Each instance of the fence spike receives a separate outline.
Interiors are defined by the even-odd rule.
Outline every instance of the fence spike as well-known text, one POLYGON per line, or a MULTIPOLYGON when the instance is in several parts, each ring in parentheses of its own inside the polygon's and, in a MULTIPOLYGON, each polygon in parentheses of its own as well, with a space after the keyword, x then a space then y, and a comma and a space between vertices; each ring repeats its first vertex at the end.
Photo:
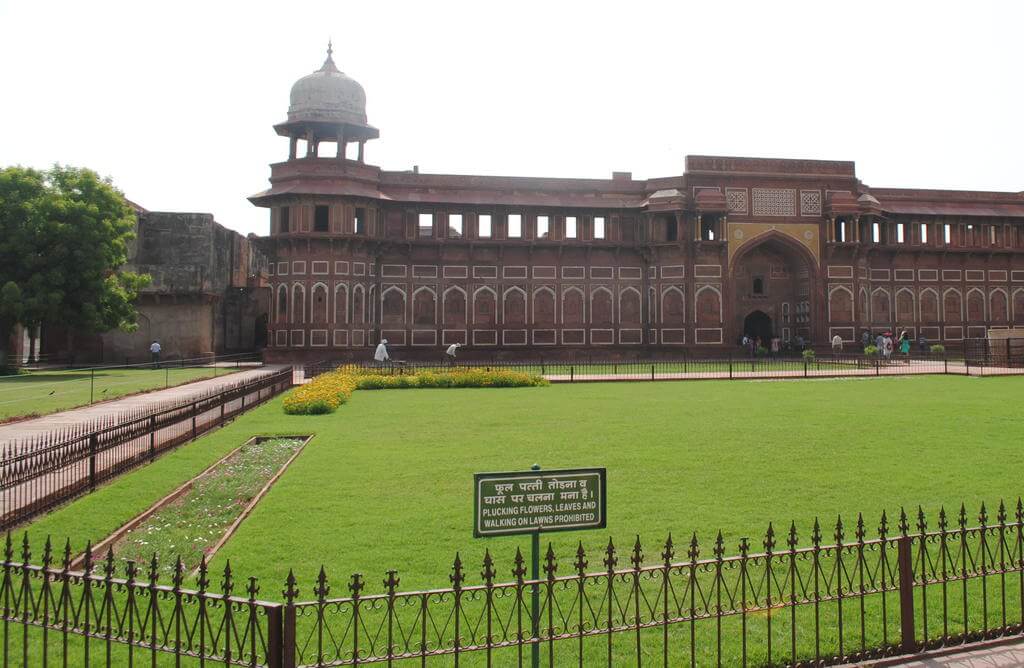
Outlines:
POLYGON ((983 527, 987 524, 988 516, 984 500, 981 505, 980 511, 978 517, 980 523, 983 527))
POLYGON ((285 598, 288 605, 293 604, 294 600, 298 595, 299 591, 297 587, 297 581, 291 568, 290 567, 289 573, 286 579, 286 588, 282 592, 282 594, 285 598))
POLYGON ((837 515, 837 521, 835 526, 834 539, 837 544, 842 544, 845 535, 844 530, 844 525, 842 520, 841 515, 837 515))
POLYGON ((643 561, 643 554, 639 535, 637 535, 633 548, 630 560, 634 567, 634 569, 639 569, 643 561))
POLYGON ((84 557, 83 564, 84 573, 87 575, 91 574, 93 567, 93 550, 91 540, 87 540, 84 557))
POLYGON ((922 506, 919 505, 918 509, 917 518, 917 527, 920 533, 925 533, 927 529, 927 523, 925 514, 923 510, 922 506))
POLYGON ((233 577, 230 564, 230 560, 227 560, 223 573, 223 579, 221 585, 222 591, 225 597, 231 596, 234 586, 233 577))
POLYGON ((116 569, 116 564, 112 548, 108 548, 103 567, 104 572, 104 576, 107 580, 114 576, 116 569))
POLYGON ((749 551, 749 541, 748 537, 741 537, 739 545, 739 549, 741 558, 746 559, 748 555, 749 551))
POLYGON ((28 565, 31 558, 31 553, 29 540, 27 531, 25 532, 23 537, 22 546, 22 557, 25 564, 28 565))
POLYGON ((1003 500, 1000 499, 999 505, 997 513, 997 521, 1001 524, 1006 524, 1007 514, 1006 507, 1003 500))
POLYGON ((553 581, 557 570, 557 563, 555 554, 551 542, 549 542, 547 551, 545 557, 545 561, 544 570, 549 581, 553 581))
POLYGON ((156 585, 159 578, 159 561, 156 552, 154 552, 150 561, 149 566, 148 578, 151 585, 156 585))
POLYGON ((526 570, 521 550, 517 545, 514 561, 514 566, 512 574, 516 579, 518 583, 522 583, 526 570))
POLYGON ((664 549, 661 556, 666 566, 670 565, 675 555, 674 550, 674 546, 671 533, 669 533, 664 546, 664 549))
POLYGON ((125 570, 127 583, 127 587, 131 587, 134 583, 138 573, 136 562, 133 560, 129 559, 125 561, 125 570))
POLYGON ((688 556, 691 562, 695 562, 699 556, 699 547, 698 540, 696 532, 693 532, 688 552, 688 556))
POLYGON ((582 577, 588 564, 582 541, 579 541, 576 553, 576 557, 574 565, 578 575, 582 577))
POLYGON ((861 544, 864 542, 865 533, 864 522, 862 513, 858 513, 858 517, 856 526, 855 531, 855 536, 858 543, 861 544))
POLYGON ((966 529, 967 521, 967 516, 965 504, 962 502, 961 506, 958 520, 960 529, 962 530, 966 529))
POLYGON ((899 530, 902 537, 908 536, 909 532, 909 521, 904 508, 901 506, 900 512, 899 525, 899 530))
POLYGON ((615 556, 616 552, 611 536, 605 551, 605 558, 603 562, 609 572, 613 571, 618 561, 617 557, 615 556))
POLYGON ((822 537, 820 523, 818 517, 815 517, 812 529, 812 534, 811 538, 813 546, 816 548, 820 547, 822 537))
MULTIPOLYGON (((400 579, 397 575, 398 571, 393 569, 386 572, 387 577, 383 582, 384 587, 387 589, 389 596, 394 596, 400 583, 400 579)), ((496 574, 492 573, 492 578, 496 574)))
POLYGON ((490 587, 493 583, 493 579, 495 575, 495 572, 493 568, 493 560, 490 554, 489 549, 485 549, 485 554, 483 562, 483 568, 481 575, 487 587, 490 587))
POLYGON ((722 561, 725 550, 724 549, 724 542, 723 535, 721 530, 719 530, 716 537, 715 544, 713 549, 713 553, 717 561, 722 561))
POLYGON ((795 525, 795 521, 791 521, 791 525, 788 536, 787 540, 787 544, 791 551, 795 550, 798 543, 798 539, 797 530, 795 525))
POLYGON ((248 585, 246 590, 249 595, 249 602, 255 601, 260 589, 257 578, 252 576, 248 577, 248 585))
POLYGON ((201 556, 197 583, 198 587, 198 591, 200 595, 205 594, 208 586, 209 586, 208 567, 206 556, 205 553, 201 556))
POLYGON ((4 562, 11 563, 13 559, 13 547, 12 536, 9 529, 6 533, 5 545, 4 550, 4 562))
POLYGON ((62 570, 67 571, 70 569, 71 562, 72 558, 71 551, 70 538, 66 538, 65 544, 62 557, 62 570))
POLYGON ((313 593, 317 596, 318 601, 322 602, 328 595, 330 591, 330 588, 324 566, 322 565, 317 578, 317 583, 313 593))
POLYGON ((1020 497, 1018 497, 1016 507, 1016 511, 1015 516, 1018 523, 1024 522, 1024 500, 1020 497))
POLYGON ((938 527, 940 531, 945 532, 947 528, 948 524, 946 512, 944 506, 940 506, 940 509, 938 517, 938 527))
POLYGON ((176 590, 180 589, 184 579, 185 566, 179 554, 178 555, 174 566, 172 578, 172 587, 176 590))
POLYGON ((453 588, 457 590, 461 588, 462 582, 464 581, 463 566, 459 552, 457 552, 452 567, 452 572, 449 576, 449 579, 453 586, 453 588))

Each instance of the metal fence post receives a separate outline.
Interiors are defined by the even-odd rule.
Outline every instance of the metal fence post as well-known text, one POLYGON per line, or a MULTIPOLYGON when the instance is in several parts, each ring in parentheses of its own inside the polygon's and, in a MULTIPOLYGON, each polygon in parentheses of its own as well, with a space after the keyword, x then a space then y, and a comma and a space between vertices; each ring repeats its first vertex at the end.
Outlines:
POLYGON ((225 393, 223 390, 220 395, 220 423, 223 424, 225 415, 225 393))
POLYGON ((730 353, 728 358, 729 370, 729 378, 732 379, 733 377, 733 365, 732 354, 730 353))
POLYGON ((197 402, 193 401, 191 409, 192 417, 192 439, 194 440, 197 436, 197 402))
POLYGON ((149 456, 151 463, 155 458, 155 448, 156 418, 153 414, 149 419, 149 429, 150 435, 149 452, 149 456))
POLYGON ((916 652, 914 613, 914 578, 912 554, 912 540, 910 536, 903 535, 897 539, 897 547, 901 628, 901 651, 908 654, 916 652))
POLYGON ((90 370, 90 399, 89 403, 92 404, 94 400, 94 390, 95 372, 94 368, 90 370))
POLYGON ((651 379, 652 381, 655 380, 655 366, 653 363, 651 366, 651 379))
POLYGON ((89 438, 89 452, 88 473, 90 490, 95 490, 96 484, 96 456, 98 448, 98 436, 94 431, 89 438))
POLYGON ((570 382, 574 382, 574 365, 570 365, 570 382))
POLYGON ((944 361, 943 359, 944 365, 944 374, 948 374, 948 357, 944 356, 944 361))
POLYGON ((293 605, 272 604, 265 606, 267 621, 267 668, 295 668, 295 609, 293 605))

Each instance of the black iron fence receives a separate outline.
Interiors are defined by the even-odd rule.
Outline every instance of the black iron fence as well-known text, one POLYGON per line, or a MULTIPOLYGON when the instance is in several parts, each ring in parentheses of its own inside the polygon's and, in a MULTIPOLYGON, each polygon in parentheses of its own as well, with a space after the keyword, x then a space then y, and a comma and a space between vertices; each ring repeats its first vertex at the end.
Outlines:
POLYGON ((503 360, 475 360, 468 356, 451 364, 446 361, 430 362, 393 360, 383 363, 372 362, 322 361, 305 365, 303 369, 306 379, 348 365, 363 369, 376 369, 384 373, 400 374, 421 371, 441 371, 456 367, 475 367, 507 369, 539 374, 557 382, 572 382, 618 380, 680 380, 705 379, 797 378, 852 376, 879 376, 925 374, 996 375, 1008 373, 1024 373, 1024 367, 1020 370, 1000 366, 974 364, 969 360, 942 355, 920 354, 883 356, 846 353, 830 353, 808 358, 801 356, 753 356, 729 355, 711 358, 681 357, 677 359, 634 359, 630 360, 590 358, 576 361, 542 360, 507 361, 503 360))
POLYGON ((1024 368, 1024 338, 1015 338, 1010 337, 999 339, 982 338, 976 339, 969 339, 964 341, 964 358, 967 363, 977 366, 1017 368, 1024 368))
POLYGON ((742 538, 735 553, 728 555, 721 533, 708 545, 694 535, 678 547, 672 538, 646 550, 639 537, 624 551, 611 542, 598 554, 588 554, 581 544, 571 555, 557 555, 549 544, 540 574, 529 577, 522 553, 502 566, 486 551, 480 564, 471 567, 456 554, 446 588, 402 592, 398 571, 389 570, 373 585, 357 572, 344 583, 331 582, 323 568, 310 589, 313 599, 299 600, 299 585, 291 573, 284 585, 282 602, 259 600, 260 586, 253 577, 238 585, 228 563, 219 575, 217 587, 204 560, 194 589, 183 588, 185 569, 178 560, 170 583, 161 583, 156 558, 144 567, 128 561, 119 568, 110 552, 97 564, 87 551, 84 571, 70 571, 71 549, 56 557, 48 541, 36 566, 26 537, 18 557, 8 534, 0 593, 3 606, 4 665, 41 666, 95 661, 107 665, 155 664, 160 655, 247 666, 444 665, 744 665, 823 665, 907 655, 1024 633, 1024 509, 1019 499, 1014 510, 1000 504, 994 518, 982 507, 974 525, 963 506, 953 518, 941 509, 932 527, 923 512, 870 526, 860 516, 848 526, 841 518, 826 530, 816 520, 808 536, 799 535, 795 524, 778 534, 771 525, 757 544, 742 538))
POLYGON ((289 369, 271 372, 168 405, 138 409, 15 442, 0 445, 0 529, 10 528, 77 496, 95 489, 97 485, 139 465, 153 460, 156 456, 222 424, 227 420, 291 387, 293 370, 289 369))

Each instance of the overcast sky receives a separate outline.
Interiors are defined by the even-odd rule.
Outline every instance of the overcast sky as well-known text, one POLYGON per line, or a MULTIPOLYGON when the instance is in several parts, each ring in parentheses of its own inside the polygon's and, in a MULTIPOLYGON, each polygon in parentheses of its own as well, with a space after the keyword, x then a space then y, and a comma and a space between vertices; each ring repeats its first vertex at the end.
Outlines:
POLYGON ((418 164, 423 172, 608 178, 613 170, 633 172, 635 178, 679 175, 687 154, 705 154, 855 160, 860 180, 870 185, 1024 191, 1024 2, 702 2, 479 2, 192 2, 0 0, 0 163, 46 167, 55 162, 89 167, 111 177, 126 196, 148 209, 212 212, 221 223, 242 232, 268 233, 268 214, 244 198, 267 187, 268 163, 287 157, 287 139, 277 137, 270 126, 285 119, 291 83, 321 66, 331 36, 338 67, 361 83, 367 92, 369 122, 381 130, 381 138, 367 144, 367 162, 395 171, 418 164))

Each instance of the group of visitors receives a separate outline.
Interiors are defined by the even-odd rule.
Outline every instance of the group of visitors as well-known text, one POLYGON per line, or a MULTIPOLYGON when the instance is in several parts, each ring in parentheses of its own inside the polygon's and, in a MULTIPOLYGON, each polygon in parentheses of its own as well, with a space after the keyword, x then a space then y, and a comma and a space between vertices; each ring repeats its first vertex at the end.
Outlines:
MULTIPOLYGON (((894 338, 893 332, 888 330, 877 334, 873 340, 869 331, 865 330, 862 334, 861 341, 865 351, 873 344, 879 354, 888 361, 897 352, 906 358, 909 364, 909 356, 912 345, 911 337, 906 330, 901 331, 898 338, 894 338)), ((922 351, 926 349, 927 341, 922 335, 918 340, 919 346, 922 351)))
POLYGON ((765 350, 773 356, 776 356, 783 351, 783 341, 778 337, 772 337, 766 341, 760 337, 753 337, 745 334, 741 337, 740 344, 744 350, 750 357, 754 357, 758 355, 760 351, 765 350))

